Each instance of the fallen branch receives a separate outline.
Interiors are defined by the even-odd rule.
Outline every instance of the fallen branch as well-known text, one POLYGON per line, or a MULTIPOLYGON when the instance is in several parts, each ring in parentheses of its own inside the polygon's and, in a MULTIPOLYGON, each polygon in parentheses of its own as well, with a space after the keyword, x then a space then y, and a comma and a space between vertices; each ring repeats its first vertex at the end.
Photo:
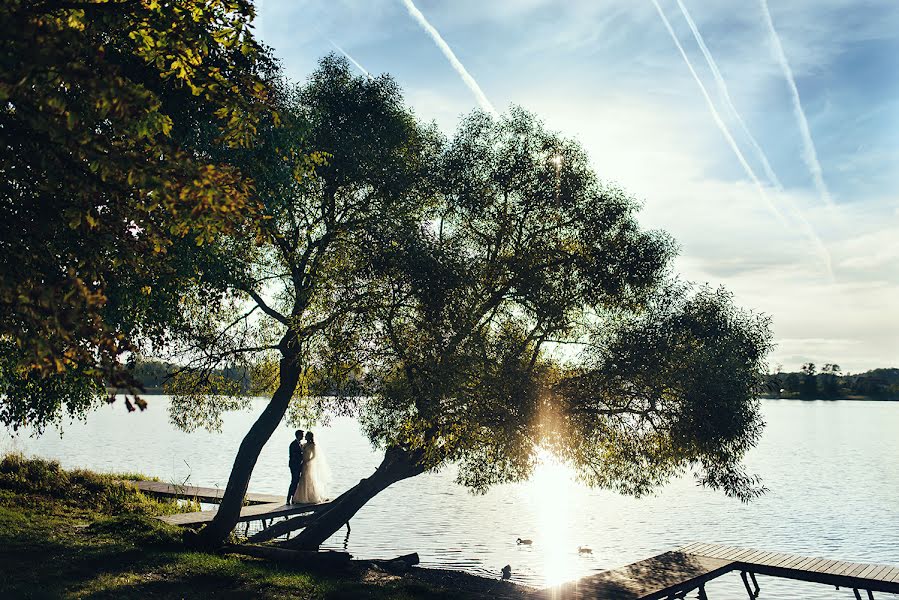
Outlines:
POLYGON ((327 551, 322 552, 312 551, 292 550, 274 547, 245 544, 236 544, 223 547, 222 552, 231 553, 272 560, 274 561, 294 563, 312 567, 338 567, 348 565, 352 556, 347 552, 327 551))

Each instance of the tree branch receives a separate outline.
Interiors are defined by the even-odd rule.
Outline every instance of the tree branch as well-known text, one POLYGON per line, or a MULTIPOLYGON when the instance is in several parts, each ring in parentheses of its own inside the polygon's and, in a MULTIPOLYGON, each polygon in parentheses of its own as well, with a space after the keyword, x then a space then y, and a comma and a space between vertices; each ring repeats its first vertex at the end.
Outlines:
POLYGON ((266 302, 256 292, 251 289, 243 289, 243 291, 248 294, 264 313, 278 321, 286 326, 291 325, 287 317, 274 309, 268 306, 266 302))

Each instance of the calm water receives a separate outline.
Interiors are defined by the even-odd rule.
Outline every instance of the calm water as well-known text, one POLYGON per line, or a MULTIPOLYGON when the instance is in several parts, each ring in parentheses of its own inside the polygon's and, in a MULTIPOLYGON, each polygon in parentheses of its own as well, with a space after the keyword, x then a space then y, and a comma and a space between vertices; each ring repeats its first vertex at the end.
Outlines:
MULTIPOLYGON (((653 497, 637 500, 606 492, 587 489, 572 481, 564 469, 547 464, 529 483, 497 487, 484 496, 474 496, 453 483, 453 472, 425 475, 396 484, 376 498, 353 519, 347 550, 361 558, 389 557, 418 551, 425 566, 459 569, 495 577, 503 565, 512 565, 514 581, 537 586, 571 579, 638 560, 698 540, 899 566, 899 403, 762 401, 767 425, 762 443, 748 457, 749 468, 763 477, 771 492, 748 505, 695 486, 691 479, 676 480, 653 497), (533 539, 533 546, 516 546, 516 537, 533 539), (578 546, 590 546, 593 554, 579 555, 578 546)), ((179 432, 169 425, 165 397, 151 397, 151 409, 142 414, 126 414, 121 402, 92 414, 86 423, 75 422, 36 439, 24 436, 0 438, 0 449, 59 459, 64 466, 110 471, 140 471, 170 481, 224 487, 236 446, 263 404, 254 405, 254 412, 227 415, 222 434, 179 432)), ((333 496, 372 473, 381 456, 371 448, 352 419, 336 419, 329 427, 315 430, 319 447, 325 451, 332 475, 333 496)), ((293 432, 282 426, 260 456, 250 490, 287 495, 287 448, 293 432)), ((852 598, 852 591, 759 577, 763 598, 852 598)), ((734 600, 747 597, 737 574, 716 579, 707 588, 710 598, 734 600)), ((329 540, 327 547, 344 548, 345 529, 329 540)))

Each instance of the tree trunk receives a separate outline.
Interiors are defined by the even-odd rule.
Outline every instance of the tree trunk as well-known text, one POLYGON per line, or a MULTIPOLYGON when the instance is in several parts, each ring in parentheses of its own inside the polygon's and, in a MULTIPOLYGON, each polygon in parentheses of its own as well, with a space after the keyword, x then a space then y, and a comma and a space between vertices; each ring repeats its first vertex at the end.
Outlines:
POLYGON ((329 508, 316 518, 296 537, 283 543, 282 547, 304 550, 314 550, 346 524, 364 505, 382 491, 394 483, 421 474, 425 470, 421 463, 422 453, 418 451, 410 451, 394 447, 386 451, 383 461, 372 476, 362 480, 331 503, 329 508))
POLYGON ((190 540, 199 546, 209 548, 217 547, 223 544, 237 523, 248 487, 250 479, 260 452, 282 420, 298 384, 300 373, 297 353, 293 352, 282 357, 280 364, 279 385, 265 409, 252 426, 242 441, 234 461, 227 485, 217 512, 212 521, 200 531, 195 540, 190 540))

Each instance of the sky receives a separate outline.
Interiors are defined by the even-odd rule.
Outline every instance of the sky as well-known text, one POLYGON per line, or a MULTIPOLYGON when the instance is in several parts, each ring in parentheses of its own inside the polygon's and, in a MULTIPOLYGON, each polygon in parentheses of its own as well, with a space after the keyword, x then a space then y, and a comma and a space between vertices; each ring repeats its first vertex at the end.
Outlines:
POLYGON ((772 369, 796 370, 805 362, 840 364, 844 373, 899 365, 899 0, 674 0, 257 0, 256 35, 280 57, 288 77, 301 82, 314 70, 321 55, 343 51, 361 68, 374 74, 389 73, 402 87, 409 105, 424 121, 434 121, 449 136, 464 115, 479 107, 503 112, 515 104, 537 114, 549 128, 581 141, 601 179, 622 186, 641 202, 640 223, 671 233, 681 248, 674 267, 690 282, 728 287, 740 306, 770 316, 777 346, 768 359, 772 369))

